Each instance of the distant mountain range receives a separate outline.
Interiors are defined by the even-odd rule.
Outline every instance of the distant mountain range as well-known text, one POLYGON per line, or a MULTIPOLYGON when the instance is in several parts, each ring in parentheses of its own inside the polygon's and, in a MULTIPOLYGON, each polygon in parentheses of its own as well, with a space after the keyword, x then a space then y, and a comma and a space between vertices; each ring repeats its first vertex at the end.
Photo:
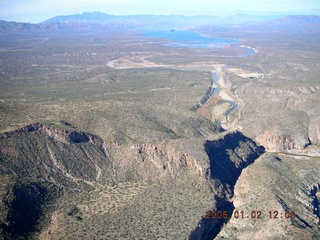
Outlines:
POLYGON ((86 13, 64 16, 57 16, 49 19, 41 23, 96 23, 103 24, 107 23, 122 24, 136 25, 141 26, 170 24, 172 25, 193 26, 198 24, 201 25, 209 25, 242 23, 245 22, 267 20, 276 18, 281 15, 260 15, 238 14, 231 16, 226 17, 214 16, 203 15, 195 16, 173 15, 138 15, 116 16, 100 12, 84 12, 86 13))
POLYGON ((267 25, 270 27, 269 23, 272 23, 271 27, 276 26, 284 28, 288 27, 297 28, 319 28, 320 24, 320 16, 314 16, 310 15, 302 16, 296 16, 270 15, 263 14, 259 15, 249 14, 239 14, 226 17, 214 16, 194 16, 172 15, 138 15, 116 16, 100 12, 84 12, 86 13, 63 16, 56 16, 38 24, 22 23, 0 21, 0 33, 4 34, 13 33, 23 33, 32 32, 37 33, 64 32, 69 31, 67 32, 107 31, 128 28, 126 29, 147 28, 166 28, 170 29, 177 28, 188 28, 188 29, 206 26, 227 26, 231 27, 235 25, 239 26, 244 24, 253 26, 256 25, 267 25))
POLYGON ((68 23, 44 23, 36 24, 26 23, 8 22, 0 20, 0 34, 8 34, 31 33, 57 33, 62 32, 66 33, 79 32, 90 32, 117 31, 127 29, 132 29, 133 26, 129 26, 125 24, 115 24, 109 23, 111 24, 83 23, 72 22, 68 23))

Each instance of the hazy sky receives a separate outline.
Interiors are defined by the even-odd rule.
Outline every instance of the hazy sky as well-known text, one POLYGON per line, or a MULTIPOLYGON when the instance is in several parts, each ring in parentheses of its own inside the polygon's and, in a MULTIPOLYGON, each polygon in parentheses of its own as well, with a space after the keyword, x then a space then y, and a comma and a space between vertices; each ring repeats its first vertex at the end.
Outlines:
POLYGON ((9 21, 28 22, 37 23, 45 20, 51 17, 59 15, 66 15, 94 11, 99 11, 116 15, 141 14, 176 14, 193 15, 202 14, 215 15, 219 14, 222 15, 242 10, 249 11, 272 12, 301 12, 316 9, 320 9, 320 0, 0 0, 0 19, 9 21))

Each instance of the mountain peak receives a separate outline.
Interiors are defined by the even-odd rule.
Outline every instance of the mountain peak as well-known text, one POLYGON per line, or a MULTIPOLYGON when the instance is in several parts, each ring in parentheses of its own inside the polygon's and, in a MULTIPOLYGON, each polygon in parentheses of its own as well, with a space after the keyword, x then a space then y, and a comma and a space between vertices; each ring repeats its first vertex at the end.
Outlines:
POLYGON ((105 23, 110 22, 110 21, 115 19, 116 17, 112 15, 97 11, 93 12, 85 12, 81 14, 68 15, 64 16, 57 16, 49 19, 41 23, 105 23))

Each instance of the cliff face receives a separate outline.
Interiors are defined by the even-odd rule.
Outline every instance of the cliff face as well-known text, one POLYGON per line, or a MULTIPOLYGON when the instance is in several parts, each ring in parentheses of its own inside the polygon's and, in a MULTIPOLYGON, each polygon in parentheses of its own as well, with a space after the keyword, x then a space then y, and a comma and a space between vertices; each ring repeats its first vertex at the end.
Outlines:
POLYGON ((273 129, 269 130, 266 130, 261 134, 257 136, 257 142, 258 142, 264 146, 267 150, 274 152, 279 152, 284 150, 295 149, 302 149, 306 147, 306 146, 310 144, 310 142, 307 134, 299 133, 301 134, 288 134, 284 133, 281 131, 273 129))
POLYGON ((210 174, 211 178, 216 179, 220 179, 224 183, 233 186, 241 173, 242 169, 246 167, 250 164, 261 155, 264 151, 264 147, 259 146, 252 140, 243 135, 241 132, 233 132, 216 141, 207 141, 205 144, 205 149, 209 157, 210 161, 210 174))
POLYGON ((206 188, 206 178, 205 176, 207 165, 198 163, 200 162, 189 154, 178 151, 168 143, 164 142, 157 145, 145 144, 133 145, 119 149, 118 153, 115 157, 115 161, 117 177, 118 181, 148 180, 162 183, 166 183, 174 181, 177 182, 183 182, 184 184, 198 188, 206 188))
POLYGON ((320 116, 316 116, 318 117, 315 117, 310 120, 309 131, 309 137, 312 144, 318 146, 320 145, 320 116))
MULTIPOLYGON (((216 203, 213 210, 224 212, 225 210, 230 216, 234 209, 231 199, 233 195, 234 186, 242 171, 245 168, 252 163, 262 154, 264 153, 264 148, 258 145, 253 141, 245 136, 240 131, 227 134, 222 138, 212 141, 207 141, 205 144, 205 149, 208 155, 210 162, 210 167, 207 172, 207 176, 212 184, 212 189, 215 194, 215 199, 216 203)), ((191 233, 190 238, 191 240, 212 239, 216 237, 224 223, 228 222, 228 218, 210 218, 208 219, 204 217, 200 221, 198 227, 191 233)))

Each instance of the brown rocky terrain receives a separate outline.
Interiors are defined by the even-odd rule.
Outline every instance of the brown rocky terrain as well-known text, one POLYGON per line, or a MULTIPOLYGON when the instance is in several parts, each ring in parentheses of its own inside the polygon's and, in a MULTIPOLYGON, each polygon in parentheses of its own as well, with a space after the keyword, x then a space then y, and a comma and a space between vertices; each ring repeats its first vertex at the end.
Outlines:
MULTIPOLYGON (((125 26, 111 25, 50 23, 34 25, 1 22, 0 81, 1 96, 0 103, 0 239, 162 239, 262 239, 319 239, 319 233, 319 109, 319 33, 314 31, 301 35, 299 31, 308 31, 308 27, 293 32, 279 21, 265 27, 269 32, 254 24, 239 26, 196 28, 207 35, 241 39, 241 44, 256 50, 254 55, 243 57, 233 57, 246 52, 246 48, 236 44, 216 49, 175 48, 164 45, 169 40, 151 39, 125 26), (211 73, 216 71, 219 76, 218 83, 222 90, 215 98, 209 98, 214 86, 211 73), (208 211, 227 212, 227 218, 207 217, 208 211), (232 104, 227 100, 236 102, 238 107, 227 119, 225 115, 232 104), (222 119, 224 130, 215 122, 222 119), (27 34, 28 27, 33 34, 27 34), (65 33, 73 28, 73 33, 65 33)), ((294 17, 285 20, 302 21, 294 17)))
POLYGON ((319 239, 319 215, 314 212, 317 207, 314 203, 314 186, 318 186, 320 179, 318 163, 319 159, 297 159, 290 157, 279 157, 275 155, 267 154, 260 158, 243 171, 235 186, 235 194, 233 198, 235 209, 240 214, 242 210, 244 215, 237 218, 233 215, 229 222, 225 225, 219 234, 216 239, 249 239, 260 239, 262 235, 267 239, 319 239), (258 212, 262 213, 260 217, 254 217, 254 213, 258 212), (259 181, 262 177, 265 181, 259 181), (255 227, 255 231, 251 230, 255 227))
MULTIPOLYGON (((181 148, 181 140, 165 141, 157 145, 149 144, 136 144, 132 145, 106 144, 100 137, 80 131, 63 121, 60 125, 36 123, 1 135, 1 178, 8 178, 6 186, 1 191, 1 204, 6 210, 2 213, 3 229, 2 236, 6 237, 27 236, 37 236, 44 229, 49 229, 51 235, 55 228, 52 224, 58 225, 52 222, 48 225, 52 213, 61 217, 63 210, 59 207, 63 201, 67 201, 69 194, 74 194, 78 191, 99 189, 102 183, 108 185, 135 182, 145 183, 145 189, 157 186, 167 188, 173 184, 177 187, 190 188, 212 197, 216 196, 216 204, 221 205, 230 200, 234 184, 242 169, 249 164, 262 153, 260 149, 249 139, 245 138, 241 133, 223 134, 220 138, 203 143, 203 139, 193 140, 192 148, 181 152, 174 147, 181 148), (32 201, 36 203, 26 212, 22 211, 18 205, 23 201, 32 201), (21 230, 21 226, 28 221, 28 211, 35 211, 34 221, 21 230), (192 156, 194 152, 193 148, 203 149, 202 155, 198 153, 192 156), (223 148, 231 148, 230 152, 223 152, 223 148), (201 156, 205 159, 196 159, 201 156), (40 198, 38 202, 34 197, 40 198), (222 189, 231 189, 226 191, 222 189)), ((209 234, 212 224, 217 228, 221 227, 221 221, 204 225, 204 234, 209 234)), ((79 218, 84 218, 83 213, 97 215, 80 206, 79 218)), ((119 211, 127 206, 125 201, 122 205, 116 204, 119 211)), ((85 206, 80 200, 73 199, 76 205, 85 206)), ((135 200, 139 195, 129 196, 130 202, 135 200)), ((203 211, 194 212, 199 220, 203 211)), ((184 212, 187 204, 177 208, 184 212)), ((214 207, 215 203, 211 199, 209 207, 214 207)), ((112 208, 99 214, 109 214, 112 208)), ((190 227, 195 226, 196 222, 190 223, 190 227)), ((197 218, 192 218, 194 222, 197 218)))
POLYGON ((293 149, 299 149, 299 150, 303 149, 310 144, 307 134, 298 136, 293 135, 292 133, 288 134, 281 132, 281 130, 277 129, 273 130, 267 130, 265 131, 257 137, 257 141, 261 144, 266 147, 266 149, 271 151, 280 152, 284 150, 293 149))

